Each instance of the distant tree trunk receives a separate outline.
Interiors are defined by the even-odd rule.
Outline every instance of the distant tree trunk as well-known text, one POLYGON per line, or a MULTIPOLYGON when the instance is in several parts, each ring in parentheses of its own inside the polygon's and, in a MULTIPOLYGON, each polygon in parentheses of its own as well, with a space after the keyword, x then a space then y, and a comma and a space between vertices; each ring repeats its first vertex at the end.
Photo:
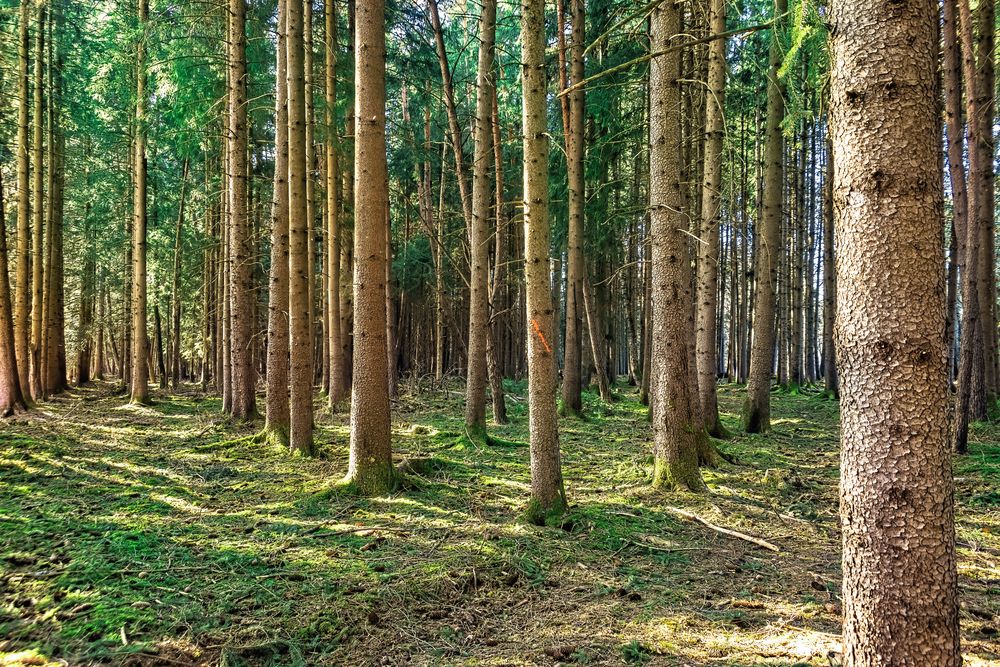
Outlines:
POLYGON ((309 166, 306 161, 306 114, 304 72, 303 5, 302 0, 286 0, 287 79, 289 164, 289 306, 290 328, 290 447, 295 452, 306 455, 314 455, 312 398, 313 378, 313 342, 311 338, 311 309, 309 301, 310 265, 308 254, 307 184, 309 166))
POLYGON ((784 25, 783 16, 787 11, 787 0, 775 0, 774 6, 775 26, 772 30, 767 96, 766 149, 763 201, 763 217, 759 234, 759 246, 755 261, 756 299, 754 306, 753 335, 747 396, 743 410, 744 428, 751 433, 767 432, 770 428, 770 389, 774 359, 776 290, 779 256, 780 230, 783 211, 782 197, 784 144, 781 126, 784 115, 784 86, 778 73, 783 57, 781 45, 777 36, 779 27, 784 25))
MULTIPOLYGON (((672 52, 652 61, 650 65, 650 199, 652 259, 651 295, 652 305, 652 368, 650 385, 654 442, 654 485, 696 491, 705 489, 698 467, 698 439, 707 437, 701 424, 696 424, 694 404, 698 399, 697 388, 689 385, 689 347, 694 341, 689 339, 689 322, 693 311, 687 226, 682 204, 680 91, 677 83, 681 70, 680 53, 672 52)), ((666 2, 652 10, 650 31, 651 49, 664 49, 681 29, 680 7, 666 2)))
POLYGON ((148 358, 148 341, 146 325, 147 301, 146 268, 146 230, 147 222, 146 199, 147 193, 146 174, 147 74, 145 58, 148 21, 148 0, 138 0, 138 15, 141 33, 136 48, 136 96, 135 109, 133 222, 132 239, 131 340, 131 403, 145 403, 149 401, 147 356, 148 358))
POLYGON ((36 11, 35 57, 33 78, 34 98, 32 156, 33 169, 32 192, 33 197, 32 222, 31 266, 32 270, 31 287, 31 346, 29 367, 31 398, 37 400, 44 398, 43 378, 41 373, 44 314, 43 292, 44 284, 44 207, 45 203, 44 182, 45 171, 43 130, 45 125, 44 112, 45 21, 46 11, 45 4, 38 4, 36 11))
POLYGON ((48 80, 50 92, 48 103, 49 148, 49 200, 47 238, 47 251, 48 263, 45 278, 45 329, 43 333, 43 377, 44 391, 47 396, 63 392, 68 387, 65 339, 65 316, 63 230, 65 179, 65 141, 61 120, 63 55, 60 38, 62 31, 62 4, 57 2, 50 5, 50 26, 48 80))
POLYGON ((548 194, 548 141, 546 111, 545 26, 544 0, 521 0, 521 22, 523 117, 523 151, 525 242, 525 272, 527 327, 531 497, 527 515, 532 520, 540 524, 549 516, 562 514, 568 506, 562 478, 555 394, 556 388, 554 346, 557 339, 550 288, 548 194))
POLYGON ((843 0, 834 6, 832 45, 831 125, 836 162, 834 193, 836 216, 838 301, 837 356, 842 385, 841 511, 843 539, 844 667, 900 665, 960 666, 953 488, 948 439, 947 355, 944 340, 944 269, 940 126, 937 88, 938 2, 923 0, 892 9, 862 0, 843 0))
MULTIPOLYGON (((495 424, 502 424, 508 423, 503 386, 503 371, 499 357, 499 350, 503 325, 498 312, 498 304, 502 287, 505 283, 506 271, 508 232, 509 221, 504 209, 504 181, 500 121, 496 85, 492 85, 492 145, 494 162, 495 196, 494 208, 496 221, 493 279, 490 289, 490 304, 491 312, 487 354, 489 366, 488 371, 490 379, 492 405, 495 424)), ((428 124, 428 142, 430 129, 428 124)))
POLYGON ((265 433, 279 445, 288 445, 290 422, 289 397, 289 224, 288 171, 289 147, 288 143, 287 62, 286 28, 287 0, 279 0, 276 48, 275 164, 273 189, 268 314, 267 380, 265 433))
POLYGON ((396 486, 396 474, 392 462, 388 381, 385 297, 386 225, 388 204, 385 126, 385 0, 358 0, 355 47, 356 76, 355 103, 355 177, 354 302, 355 306, 350 455, 347 480, 358 492, 369 495, 382 495, 396 486))
POLYGON ((229 0, 229 29, 228 52, 229 82, 229 108, 228 163, 229 221, 231 325, 231 367, 232 397, 231 414, 234 419, 248 421, 256 417, 256 373, 253 363, 252 346, 253 301, 254 297, 250 225, 248 214, 248 186, 246 48, 246 0, 229 0))
MULTIPOLYGON (((392 235, 390 214, 387 204, 385 211, 385 260, 384 271, 386 322, 387 385, 389 398, 394 400, 398 395, 398 328, 396 303, 393 295, 392 272, 392 235)), ((385 187, 388 194, 388 179, 385 187)))
POLYGON ((326 158, 327 162, 326 206, 328 250, 328 285, 327 304, 329 316, 328 342, 330 358, 328 395, 330 408, 335 408, 345 397, 344 377, 344 352, 340 326, 341 312, 340 260, 341 250, 340 207, 341 203, 340 180, 341 172, 336 120, 335 115, 337 92, 336 74, 338 46, 337 17, 337 5, 335 0, 325 0, 325 21, 327 42, 325 55, 326 107, 325 121, 327 126, 326 158))
POLYGON ((434 33, 436 50, 441 71, 444 98, 448 120, 449 135, 455 158, 456 175, 463 211, 463 215, 467 228, 471 228, 472 222, 472 206, 471 197, 468 191, 467 177, 465 173, 463 151, 463 135, 458 118, 452 79, 445 46, 438 8, 437 0, 428 0, 431 22, 434 33))
POLYGON ((488 374, 487 367, 490 292, 489 269, 489 235, 490 216, 493 200, 493 184, 489 171, 493 155, 492 106, 495 83, 494 44, 496 25, 496 0, 484 0, 480 18, 479 39, 478 86, 474 143, 472 198, 472 216, 470 232, 471 260, 467 387, 465 406, 465 430, 473 441, 484 445, 486 440, 485 393, 488 374))
POLYGON ((11 299, 8 269, 8 253, 2 173, 0 175, 0 417, 7 417, 18 411, 28 409, 20 387, 16 358, 13 311, 11 299))
POLYGON ((97 317, 96 340, 94 348, 94 357, 92 366, 94 379, 99 380, 104 379, 106 365, 105 360, 105 338, 106 314, 111 310, 105 307, 106 297, 110 298, 106 293, 106 288, 104 284, 103 275, 99 280, 96 292, 97 304, 97 317))
POLYGON ((997 347, 995 235, 995 175, 994 171, 995 149, 994 127, 995 105, 995 0, 978 0, 975 18, 978 24, 975 41, 976 61, 976 88, 980 113, 974 120, 976 128, 974 136, 980 143, 979 164, 970 164, 971 168, 982 173, 974 181, 979 188, 976 200, 983 203, 979 208, 979 240, 977 246, 979 254, 980 288, 978 292, 982 338, 984 396, 976 402, 977 418, 987 419, 987 407, 996 400, 998 390, 997 347))
POLYGON ((162 321, 158 304, 154 304, 154 322, 155 326, 154 333, 154 341, 156 364, 156 369, 160 388, 164 390, 167 386, 167 378, 163 339, 162 321))
POLYGON ((587 330, 591 353, 594 361, 594 373, 597 379, 598 387, 601 398, 605 403, 610 403, 613 397, 606 367, 603 350, 604 336, 601 332, 601 316, 593 294, 594 289, 590 281, 585 263, 581 288, 581 294, 587 326, 587 330))
MULTIPOLYGON (((705 427, 709 434, 719 438, 726 433, 719 419, 716 386, 719 366, 716 336, 718 301, 718 272, 721 261, 719 233, 722 189, 722 153, 725 128, 724 105, 726 80, 725 39, 717 39, 708 45, 708 94, 706 98, 706 116, 701 221, 701 241, 699 245, 698 280, 697 339, 698 388, 705 427)), ((716 34, 725 32, 726 20, 726 0, 709 0, 709 32, 716 34)))
POLYGON ((833 397, 839 397, 839 385, 834 347, 834 329, 836 313, 837 288, 835 267, 834 240, 834 212, 833 191, 835 172, 832 139, 828 131, 826 142, 826 153, 827 161, 824 188, 823 245, 823 276, 824 288, 823 337, 823 359, 825 391, 833 397))
POLYGON ((17 262, 15 278, 14 335, 16 366, 21 395, 24 400, 30 398, 30 315, 31 303, 30 280, 31 271, 30 252, 31 233, 30 222, 31 216, 29 138, 29 29, 31 0, 21 0, 19 11, 18 44, 18 118, 17 141, 17 262))
MULTIPOLYGON (((585 103, 583 87, 579 87, 569 94, 569 134, 566 140, 569 215, 567 238, 567 280, 562 398, 562 408, 565 414, 579 414, 582 410, 582 384, 581 361, 582 319, 584 314, 583 293, 583 279, 586 268, 583 253, 585 197, 585 176, 584 172, 585 152, 585 103)), ((572 34, 570 53, 570 71, 572 85, 584 79, 585 0, 571 0, 572 34)))
POLYGON ((171 317, 172 321, 170 373, 173 390, 177 389, 180 382, 181 360, 181 306, 180 283, 182 260, 182 235, 185 207, 185 197, 189 165, 188 159, 186 157, 183 164, 178 209, 178 216, 175 230, 172 287, 171 292, 171 317))

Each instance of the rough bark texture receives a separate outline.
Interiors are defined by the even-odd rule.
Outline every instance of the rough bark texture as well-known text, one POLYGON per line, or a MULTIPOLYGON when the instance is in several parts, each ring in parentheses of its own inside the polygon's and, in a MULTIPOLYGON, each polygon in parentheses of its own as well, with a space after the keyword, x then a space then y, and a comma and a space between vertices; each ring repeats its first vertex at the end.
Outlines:
POLYGON ((228 139, 229 149, 229 230, 231 261, 230 271, 231 327, 231 369, 232 397, 230 414, 234 419, 248 421, 256 417, 256 376, 251 345, 254 301, 253 269, 247 195, 248 185, 248 156, 246 32, 246 0, 229 0, 229 37, 228 44, 229 90, 229 110, 230 122, 228 139))
POLYGON ((783 22, 779 19, 787 12, 787 0, 775 0, 774 16, 777 22, 772 32, 767 98, 765 173, 763 187, 763 216, 755 265, 756 289, 754 309, 752 344, 746 401, 743 410, 744 427, 750 433, 765 432, 770 429, 770 391, 774 357, 776 293, 778 273, 780 230, 783 210, 782 193, 784 144, 781 125, 784 114, 784 87, 778 75, 783 56, 777 29, 783 22))
POLYGON ((42 346, 44 315, 43 291, 44 267, 44 216, 45 204, 44 181, 45 170, 44 159, 44 97, 45 33, 45 5, 37 4, 36 12, 35 58, 33 76, 34 98, 32 152, 32 184, 31 287, 31 319, 29 369, 29 383, 32 400, 43 399, 43 389, 41 368, 43 351, 42 346))
MULTIPOLYGON (((698 440, 707 436, 696 419, 697 387, 691 386, 689 365, 693 311, 687 220, 682 204, 680 87, 681 59, 679 52, 672 52, 650 62, 650 237, 652 249, 651 301, 652 311, 652 363, 650 384, 654 446, 654 485, 695 491, 705 487, 698 468, 698 440)), ((652 50, 664 49, 681 28, 680 7, 669 2, 656 6, 651 15, 650 36, 652 50)))
POLYGON ((307 191, 308 166, 306 162, 306 117, 304 69, 303 4, 300 0, 286 0, 286 19, 288 130, 289 268, 290 378, 290 447, 294 452, 305 455, 313 455, 313 424, 312 401, 313 375, 309 290, 310 283, 308 250, 307 191))
POLYGON ((30 397, 29 371, 29 342, 31 297, 29 279, 31 270, 30 253, 30 221, 31 213, 30 192, 29 123, 29 29, 31 0, 21 0, 19 15, 18 42, 18 96, 17 165, 17 264, 15 277, 14 338, 18 377, 21 393, 24 398, 30 397))
POLYGON ((325 21, 327 42, 325 56, 325 82, 327 139, 326 144, 327 178, 326 190, 327 240, 327 261, 328 286, 327 299, 328 319, 329 377, 328 399, 331 409, 342 401, 345 393, 344 378, 344 355, 340 324, 341 315, 340 302, 340 259, 341 249, 340 226, 340 165, 337 127, 334 113, 336 105, 337 89, 336 71, 338 46, 337 19, 337 5, 335 0, 325 0, 325 21))
POLYGON ((145 32, 148 20, 148 0, 138 0, 138 13, 140 25, 142 30, 136 50, 137 81, 135 115, 133 220, 132 239, 131 332, 131 377, 130 381, 131 403, 148 403, 148 338, 146 326, 147 293, 146 284, 146 232, 147 222, 146 199, 147 191, 146 172, 147 76, 145 58, 145 32))
MULTIPOLYGON (((705 427, 712 436, 721 437, 726 433, 719 419, 716 385, 718 372, 718 348, 716 338, 720 252, 719 230, 722 187, 722 151, 725 126, 724 110, 726 71, 725 52, 727 40, 717 39, 708 45, 708 92, 705 113, 706 118, 702 194, 701 241, 698 245, 699 251, 698 272, 698 307, 696 336, 698 376, 698 388, 705 427)), ((716 34, 725 32, 725 0, 709 0, 709 32, 716 34)))
POLYGON ((2 176, 0 174, 0 417, 6 417, 27 407, 19 383, 16 362, 13 313, 11 300, 8 267, 8 252, 2 176))
POLYGON ((831 114, 836 167, 834 193, 836 222, 838 295, 837 348, 842 394, 841 510, 843 535, 844 667, 944 667, 960 665, 952 478, 947 436, 947 362, 944 335, 945 320, 943 214, 938 97, 936 88, 938 4, 930 0, 882 6, 859 0, 842 0, 833 6, 831 114))
POLYGON ((987 407, 995 401, 998 389, 995 255, 995 176, 994 171, 995 149, 994 126, 995 104, 995 0, 978 0, 975 19, 977 24, 975 50, 976 54, 976 85, 979 113, 975 118, 976 128, 975 136, 980 145, 980 163, 971 167, 981 173, 976 183, 979 188, 977 200, 984 203, 979 208, 979 240, 977 246, 979 253, 979 294, 983 360, 983 395, 976 407, 981 409, 976 416, 982 419, 987 418, 987 407))
POLYGON ((286 0, 279 0, 276 47, 275 166, 273 185, 268 317, 267 380, 265 433, 279 444, 288 444, 290 424, 289 395, 289 214, 288 187, 288 121, 287 88, 286 0))
POLYGON ((469 437, 481 444, 486 443, 485 394, 487 378, 487 351, 489 332, 489 265, 490 237, 489 228, 493 194, 489 168, 493 158, 492 106, 495 82, 494 61, 494 43, 496 28, 496 0, 485 0, 480 17, 479 36, 478 86, 474 143, 472 198, 472 223, 470 232, 471 258, 467 386, 465 408, 465 426, 469 437))
POLYGON ((525 266, 531 486, 531 498, 528 514, 533 521, 543 521, 546 517, 564 512, 567 506, 561 471, 557 414, 555 394, 556 388, 554 349, 557 333, 554 320, 550 281, 548 199, 548 142, 546 110, 545 39, 544 0, 521 0, 521 26, 523 106, 523 149, 525 266))
MULTIPOLYGON (((565 329, 562 398, 562 408, 565 414, 579 414, 582 410, 581 346, 584 309, 583 298, 583 274, 586 269, 583 253, 585 194, 585 176, 584 171, 585 149, 584 142, 585 100, 583 87, 574 90, 569 96, 569 133, 566 138, 568 193, 567 267, 565 329)), ((571 0, 572 36, 570 48, 570 63, 571 85, 583 80, 584 70, 585 9, 583 0, 571 0)))
POLYGON ((386 311, 386 228, 388 204, 385 123, 385 0, 359 0, 356 5, 355 70, 355 208, 354 337, 350 456, 346 481, 363 494, 380 495, 390 491, 397 483, 392 457, 388 385, 386 311))

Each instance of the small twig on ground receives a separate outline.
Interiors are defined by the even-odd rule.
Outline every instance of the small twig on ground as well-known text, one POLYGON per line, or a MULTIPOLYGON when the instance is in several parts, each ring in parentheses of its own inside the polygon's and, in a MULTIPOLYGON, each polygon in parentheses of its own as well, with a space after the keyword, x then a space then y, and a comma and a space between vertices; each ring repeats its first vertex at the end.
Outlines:
POLYGON ((749 542, 766 549, 776 552, 781 552, 779 547, 765 540, 733 530, 718 526, 691 512, 677 508, 671 507, 666 508, 673 513, 684 518, 695 521, 715 531, 733 538, 740 539, 749 542))

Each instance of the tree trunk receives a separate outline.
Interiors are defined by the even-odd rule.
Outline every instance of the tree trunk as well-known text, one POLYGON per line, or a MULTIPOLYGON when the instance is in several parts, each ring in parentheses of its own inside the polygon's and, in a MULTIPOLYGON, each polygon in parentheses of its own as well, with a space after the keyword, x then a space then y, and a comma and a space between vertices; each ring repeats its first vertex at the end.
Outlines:
POLYGON ((550 288, 548 193, 548 140, 546 116, 545 33, 544 0, 521 0, 521 22, 523 117, 523 151, 525 242, 525 270, 527 325, 531 498, 527 514, 531 520, 541 524, 547 517, 563 513, 568 506, 562 478, 555 394, 556 386, 554 352, 556 333, 550 288))
MULTIPOLYGON (((494 422, 500 425, 508 423, 503 386, 503 367, 500 361, 499 355, 507 318, 501 315, 499 307, 501 291, 506 279, 506 269, 509 220, 504 209, 504 179, 499 110, 496 86, 493 84, 491 106, 492 145, 494 162, 495 196, 494 207, 496 222, 493 277, 490 289, 490 317, 487 354, 494 422)), ((427 141, 429 145, 429 126, 427 125, 427 141)))
POLYGON ((289 164, 288 172, 289 218, 289 311, 290 333, 290 446, 293 452, 310 456, 314 454, 312 397, 313 379, 313 342, 310 336, 311 328, 309 294, 310 282, 308 248, 307 192, 308 166, 306 160, 306 114, 304 70, 303 5, 302 0, 286 0, 287 81, 289 164))
POLYGON ((7 417, 18 411, 24 411, 27 407, 20 386, 16 358, 13 311, 11 301, 8 268, 8 251, 2 174, 0 174, 0 417, 7 417))
POLYGON ((823 345, 824 386, 827 393, 834 397, 839 397, 839 385, 834 343, 837 291, 835 264, 833 189, 834 185, 835 171, 832 138, 828 130, 826 142, 826 173, 824 187, 823 244, 823 280, 824 284, 823 345))
MULTIPOLYGON (((699 243, 697 337, 698 390, 705 427, 709 434, 719 438, 726 433, 719 419, 716 385, 718 373, 718 348, 716 338, 719 284, 718 272, 721 261, 719 233, 722 187, 722 152, 725 127, 724 108, 726 76, 725 40, 718 39, 710 43, 708 57, 708 92, 705 112, 706 116, 701 221, 701 243, 699 243)), ((709 32, 717 34, 725 31, 725 0, 710 0, 709 32)))
POLYGON ((246 0, 229 0, 229 29, 228 52, 229 84, 228 185, 230 270, 231 372, 232 393, 230 414, 235 420, 250 421, 256 417, 256 372, 253 364, 252 343, 253 304, 254 296, 250 225, 248 213, 247 93, 246 30, 246 0))
POLYGON ((938 3, 925 0, 891 8, 859 0, 843 0, 834 7, 832 45, 831 123, 836 164, 834 190, 836 215, 838 302, 837 354, 842 386, 841 510, 843 535, 844 667, 899 665, 960 666, 952 475, 948 445, 947 351, 944 342, 944 255, 939 113, 937 89, 938 3))
POLYGON ((328 397, 331 411, 344 399, 345 392, 344 379, 344 352, 340 326, 341 313, 340 302, 340 273, 341 237, 340 225, 341 183, 340 153, 335 114, 337 94, 337 82, 336 73, 338 48, 337 15, 337 5, 335 0, 325 0, 325 21, 327 41, 325 56, 325 80, 327 140, 326 147, 327 171, 327 258, 328 287, 327 302, 329 316, 328 341, 330 359, 329 366, 329 384, 328 397))
POLYGON ((31 398, 37 400, 43 398, 44 390, 41 369, 43 358, 42 342, 44 319, 43 289, 44 285, 44 206, 45 202, 44 183, 45 170, 43 149, 44 111, 45 20, 45 4, 38 4, 36 11, 35 57, 33 79, 34 97, 32 155, 33 170, 32 187, 33 203, 32 207, 31 280, 31 347, 29 361, 29 371, 31 398))
POLYGON ((979 303, 982 338, 984 394, 976 403, 978 419, 987 419, 987 407, 996 400, 998 390, 995 255, 995 209, 994 205, 995 187, 994 161, 995 157, 994 122, 995 108, 995 0, 978 0, 976 14, 978 28, 976 35, 976 88, 980 113, 974 120, 976 127, 975 138, 980 142, 979 163, 970 163, 971 169, 981 172, 980 178, 973 180, 979 189, 976 199, 983 204, 978 208, 980 237, 977 246, 979 254, 979 303))
POLYGON ((774 357, 776 292, 779 255, 780 231, 783 210, 782 199, 784 142, 781 127, 784 111, 784 86, 777 73, 782 63, 783 53, 777 34, 784 23, 781 17, 787 12, 787 0, 775 0, 774 14, 776 23, 772 33, 767 93, 766 157, 763 198, 763 218, 759 235, 759 245, 755 263, 756 289, 753 326, 753 338, 746 400, 743 409, 744 428, 750 433, 767 432, 770 428, 770 390, 774 357))
MULTIPOLYGON (((568 193, 567 274, 562 404, 563 414, 579 414, 582 410, 582 388, 581 357, 582 319, 584 314, 583 293, 583 276, 586 269, 583 253, 585 202, 585 148, 584 141, 585 101, 583 88, 579 87, 569 94, 569 134, 566 139, 568 193)), ((572 85, 584 79, 585 0, 569 0, 572 19, 572 39, 570 51, 570 72, 572 85)))
POLYGON ((181 306, 180 283, 182 260, 182 235, 185 207, 185 195, 188 175, 189 163, 186 158, 183 163, 178 210, 178 214, 175 232, 171 306, 172 329, 171 338, 171 377, 173 390, 177 389, 180 382, 181 358, 181 306))
POLYGON ((17 162, 17 262, 15 278, 15 299, 13 320, 16 367, 21 395, 24 400, 30 398, 29 368, 30 342, 30 319, 31 297, 29 279, 31 272, 30 259, 31 219, 29 136, 29 29, 31 0, 21 0, 19 12, 18 45, 18 97, 17 162))
POLYGON ((156 367, 160 388, 164 390, 167 386, 167 378, 163 339, 162 321, 158 304, 154 304, 154 340, 156 367))
POLYGON ((275 164, 273 186, 268 314, 267 379, 265 432, 270 439, 280 445, 288 445, 290 422, 289 399, 289 228, 288 163, 289 156, 288 133, 286 16, 288 0, 279 0, 276 48, 275 164))
MULTIPOLYGON (((650 62, 650 199, 652 259, 651 293, 652 315, 652 363, 650 384, 654 446, 654 485, 694 491, 704 490, 704 485, 698 467, 698 439, 707 437, 700 424, 695 423, 697 388, 689 385, 689 346, 695 343, 689 339, 689 324, 693 312, 687 222, 682 202, 680 92, 677 82, 681 73, 681 58, 679 52, 671 52, 650 62)), ((655 8, 651 15, 650 37, 652 50, 664 49, 681 28, 680 7, 667 3, 655 8)))
POLYGON ((478 85, 474 147, 472 196, 472 216, 470 234, 471 258, 467 388, 465 406, 465 427, 469 438, 478 444, 486 444, 485 394, 487 379, 487 360, 490 322, 489 313, 490 294, 489 265, 490 215, 493 202, 493 184, 489 171, 493 155, 492 111, 495 82, 494 55, 494 41, 496 29, 496 0, 484 0, 480 18, 479 39, 478 85))
POLYGON ((145 58, 148 21, 148 0, 138 0, 138 15, 141 33, 136 48, 137 83, 135 109, 133 221, 132 237, 131 340, 130 375, 131 403, 145 403, 149 401, 147 356, 148 358, 148 341, 146 325, 147 299, 146 270, 146 230, 147 222, 146 199, 147 193, 146 174, 147 74, 145 58))
POLYGON ((385 0, 358 0, 355 45, 355 175, 354 302, 355 306, 350 455, 346 481, 362 494, 381 495, 393 490, 397 482, 392 462, 386 331, 386 225, 388 204, 385 123, 385 0))

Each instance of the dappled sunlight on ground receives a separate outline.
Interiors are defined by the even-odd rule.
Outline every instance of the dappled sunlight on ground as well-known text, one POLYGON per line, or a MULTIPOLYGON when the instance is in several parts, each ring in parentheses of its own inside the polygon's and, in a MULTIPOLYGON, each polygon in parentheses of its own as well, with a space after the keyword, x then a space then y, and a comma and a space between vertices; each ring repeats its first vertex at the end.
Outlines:
MULTIPOLYGON (((39 411, 0 425, 0 665, 115 663, 130 665, 306 664, 313 665, 531 665, 832 665, 839 658, 839 529, 837 521, 836 404, 809 392, 774 395, 775 430, 766 436, 740 436, 719 445, 738 461, 704 473, 712 493, 701 496, 664 493, 650 488, 649 424, 630 387, 609 408, 587 393, 585 418, 560 421, 570 513, 561 527, 540 528, 518 521, 528 495, 527 409, 522 385, 511 384, 510 425, 489 428, 497 445, 477 448, 463 436, 462 394, 453 387, 404 397, 394 406, 394 453, 407 471, 404 487, 391 497, 367 499, 345 495, 337 483, 346 472, 349 431, 345 412, 317 410, 318 459, 299 459, 251 438, 259 426, 232 426, 221 416, 217 399, 189 390, 177 396, 157 396, 152 406, 129 406, 105 384, 52 402, 39 411), (777 545, 777 554, 684 518, 684 512, 777 545)), ((980 425, 973 431, 972 454, 956 464, 964 635, 968 666, 996 664, 1000 597, 1000 427, 980 425)), ((726 426, 735 433, 740 390, 724 386, 721 397, 726 426)))

